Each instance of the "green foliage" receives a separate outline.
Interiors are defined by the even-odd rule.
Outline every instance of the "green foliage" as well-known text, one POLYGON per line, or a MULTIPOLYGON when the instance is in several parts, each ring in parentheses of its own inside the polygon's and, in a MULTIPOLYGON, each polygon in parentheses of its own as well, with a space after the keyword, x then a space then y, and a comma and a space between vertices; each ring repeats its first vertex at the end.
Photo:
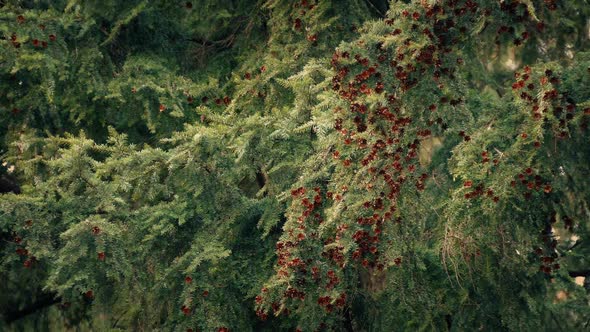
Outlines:
POLYGON ((515 0, 329 1, 0 1, 0 151, 2 155, 2 182, 8 172, 16 176, 23 193, 1 193, 0 204, 0 295, 0 330, 153 330, 172 331, 337 330, 360 331, 427 330, 527 330, 585 329, 590 318, 586 288, 574 283, 574 276, 589 276, 589 203, 590 39, 587 34, 590 7, 586 1, 515 0))

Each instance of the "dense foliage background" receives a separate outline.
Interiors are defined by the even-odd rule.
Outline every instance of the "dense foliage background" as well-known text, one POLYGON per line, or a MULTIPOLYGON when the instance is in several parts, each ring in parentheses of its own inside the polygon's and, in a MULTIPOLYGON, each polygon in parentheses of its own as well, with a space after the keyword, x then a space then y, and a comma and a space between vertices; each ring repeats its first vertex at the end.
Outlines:
POLYGON ((586 0, 367 0, 153 1, 0 0, 0 330, 163 331, 350 331, 479 330, 483 331, 582 330, 589 328, 590 252, 590 3, 586 0))

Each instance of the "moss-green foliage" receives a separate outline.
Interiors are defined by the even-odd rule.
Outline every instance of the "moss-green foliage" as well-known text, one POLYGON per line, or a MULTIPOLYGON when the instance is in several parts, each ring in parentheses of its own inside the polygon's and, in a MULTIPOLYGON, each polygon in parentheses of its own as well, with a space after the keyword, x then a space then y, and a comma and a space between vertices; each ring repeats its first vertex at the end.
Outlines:
POLYGON ((0 1, 0 129, 1 175, 10 171, 17 177, 23 193, 0 195, 0 330, 154 330, 171 331, 336 330, 375 331, 454 330, 519 331, 587 328, 590 314, 586 289, 574 283, 572 276, 588 275, 589 178, 590 64, 588 29, 590 6, 586 1, 515 0, 329 1, 45 1, 0 1), (13 322, 7 321, 32 307, 33 312, 13 322))

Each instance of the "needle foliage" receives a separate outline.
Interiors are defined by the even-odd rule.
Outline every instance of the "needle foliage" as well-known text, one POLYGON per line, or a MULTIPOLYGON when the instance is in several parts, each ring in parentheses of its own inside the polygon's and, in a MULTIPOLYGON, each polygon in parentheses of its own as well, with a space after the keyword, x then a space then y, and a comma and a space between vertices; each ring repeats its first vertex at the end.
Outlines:
POLYGON ((589 328, 590 265, 590 3, 586 0, 446 0, 394 1, 362 0, 155 1, 0 0, 0 279, 0 330, 17 331, 467 331, 528 331, 583 330, 589 328))

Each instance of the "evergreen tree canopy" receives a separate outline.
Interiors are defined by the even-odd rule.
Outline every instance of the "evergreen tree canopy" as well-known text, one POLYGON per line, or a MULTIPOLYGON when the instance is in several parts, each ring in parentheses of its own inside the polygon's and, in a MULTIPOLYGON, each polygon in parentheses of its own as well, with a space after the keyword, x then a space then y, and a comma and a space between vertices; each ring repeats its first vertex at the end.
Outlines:
POLYGON ((472 331, 589 330, 590 326, 590 17, 589 0, 297 0, 153 1, 0 0, 0 330, 5 331, 472 331))

